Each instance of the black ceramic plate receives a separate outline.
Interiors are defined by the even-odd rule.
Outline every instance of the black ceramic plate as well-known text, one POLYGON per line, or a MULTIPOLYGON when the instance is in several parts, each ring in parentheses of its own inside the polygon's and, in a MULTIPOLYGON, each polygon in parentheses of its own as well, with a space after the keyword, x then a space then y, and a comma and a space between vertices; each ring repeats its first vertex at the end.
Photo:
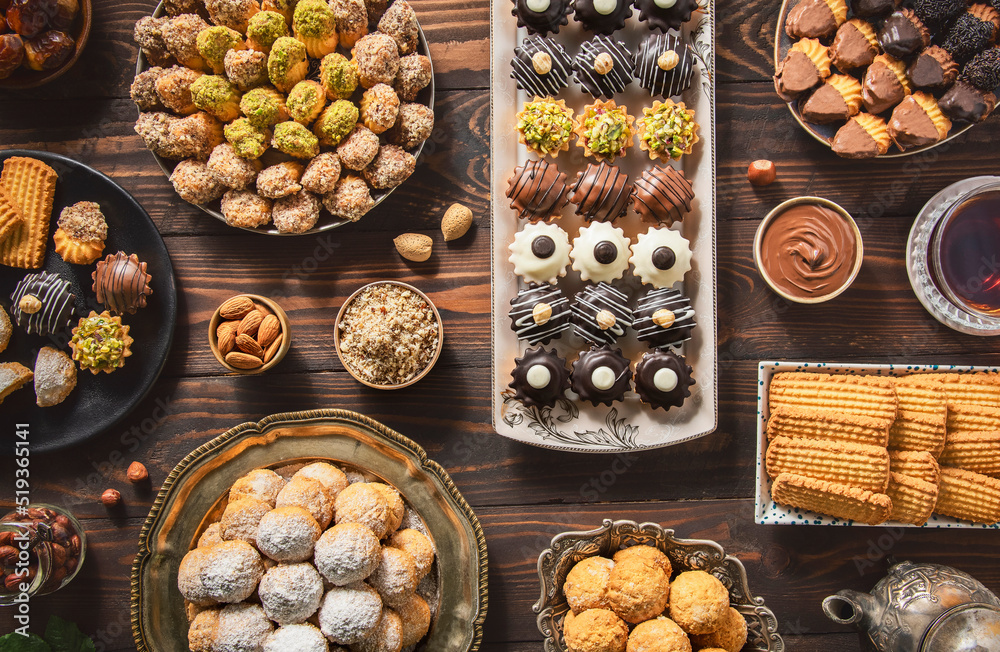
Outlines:
MULTIPOLYGON (((92 273, 96 265, 70 265, 54 253, 51 234, 62 208, 80 201, 94 201, 100 205, 109 226, 103 257, 121 250, 147 263, 153 292, 146 306, 133 315, 123 315, 122 322, 130 326, 130 334, 135 340, 124 366, 110 374, 93 375, 88 371, 78 371, 78 386, 62 404, 46 408, 37 408, 32 383, 10 395, 0 406, 4 421, 29 424, 31 452, 44 452, 69 446, 115 426, 146 396, 164 366, 174 333, 177 301, 173 268, 166 248, 150 217, 136 200, 105 175, 85 165, 59 155, 37 151, 0 150, 0 162, 12 156, 30 156, 49 164, 58 174, 52 222, 44 270, 57 273, 71 282, 76 299, 76 315, 72 325, 91 310, 102 311, 92 288, 92 273)), ((39 349, 47 345, 69 352, 70 330, 48 337, 28 335, 16 325, 8 348, 0 354, 0 362, 18 362, 32 369, 39 349)), ((29 273, 39 271, 0 267, 0 304, 10 313, 10 296, 18 282, 29 273)), ((0 453, 7 454, 13 447, 0 446, 0 453)))

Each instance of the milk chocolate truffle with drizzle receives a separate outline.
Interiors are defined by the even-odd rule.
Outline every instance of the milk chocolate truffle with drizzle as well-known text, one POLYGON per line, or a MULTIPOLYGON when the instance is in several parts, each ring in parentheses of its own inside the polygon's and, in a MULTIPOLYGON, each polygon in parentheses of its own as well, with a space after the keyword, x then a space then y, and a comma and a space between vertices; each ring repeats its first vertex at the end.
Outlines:
POLYGON ((588 286, 576 294, 572 309, 572 321, 579 336, 594 344, 614 344, 632 324, 633 316, 628 304, 628 295, 604 281, 595 286, 588 286))
POLYGON ((631 191, 628 176, 617 167, 602 161, 598 164, 588 164, 587 168, 578 174, 575 183, 570 190, 569 201, 577 206, 576 214, 582 216, 588 221, 614 221, 626 213, 631 191))
POLYGON ((570 317, 571 313, 570 302, 558 287, 548 284, 539 284, 520 290, 515 298, 511 300, 511 309, 508 314, 511 321, 511 328, 519 339, 527 340, 530 345, 545 344, 571 328, 570 317))
POLYGON ((639 20, 647 22, 649 29, 654 31, 665 32, 669 29, 680 30, 683 24, 690 20, 693 12, 699 9, 697 0, 635 0, 634 5, 639 11, 639 20))
POLYGON ((930 32, 917 15, 910 9, 904 8, 894 12, 884 22, 878 36, 880 45, 887 54, 899 59, 904 59, 917 52, 926 48, 930 45, 930 32))
POLYGON ((561 26, 568 24, 568 15, 571 10, 570 0, 512 0, 514 4, 513 14, 517 19, 517 27, 525 27, 530 34, 539 34, 543 36, 553 33, 558 33, 561 26))
POLYGON ((950 119, 954 121, 973 123, 982 122, 993 110, 998 99, 992 92, 981 91, 963 80, 959 80, 946 92, 939 101, 939 106, 944 114, 950 119))
POLYGON ((573 0, 574 19, 582 24, 585 30, 599 34, 607 35, 623 28, 627 19, 632 13, 632 0, 573 0))
POLYGON ((679 232, 666 228, 651 228, 646 233, 637 235, 637 240, 632 247, 632 256, 630 260, 634 267, 634 272, 643 283, 652 285, 657 288, 670 287, 682 279, 691 267, 691 253, 689 242, 679 232))
POLYGON ((643 221, 668 226, 680 221, 692 208, 692 202, 695 195, 690 181, 686 179, 684 172, 669 166, 659 166, 644 171, 641 177, 635 183, 632 196, 633 208, 643 221))
POLYGON ((561 398, 569 387, 569 375, 566 365, 566 360, 558 355, 555 349, 548 351, 540 346, 534 349, 527 349, 521 358, 515 358, 515 366, 511 373, 512 379, 508 386, 515 391, 515 398, 522 401, 525 406, 552 407, 561 398))
POLYGON ((615 93, 621 93, 633 80, 633 66, 630 52, 624 43, 615 40, 608 36, 599 35, 581 45, 581 49, 573 62, 577 80, 585 90, 596 98, 602 97, 610 99, 615 93))
POLYGON ((845 72, 869 66, 880 51, 877 34, 871 24, 859 18, 853 18, 840 26, 830 49, 830 53, 833 64, 841 71, 845 72))
POLYGON ((71 291, 70 282, 53 273, 43 271, 25 276, 17 285, 11 296, 11 304, 10 315, 15 323, 29 334, 45 336, 57 333, 69 325, 74 315, 75 297, 71 291))
POLYGON ((511 200, 510 208, 518 212, 518 217, 532 222, 545 221, 560 217, 561 210, 568 204, 566 175, 558 169, 556 165, 545 161, 529 160, 516 168, 508 181, 507 197, 511 200))
POLYGON ((146 272, 147 264, 139 261, 136 254, 129 254, 119 251, 98 262, 96 270, 92 273, 93 289, 99 302, 103 304, 114 314, 134 314, 138 309, 146 306, 148 296, 152 294, 149 284, 152 277, 146 272))
POLYGON ((561 44, 551 39, 535 35, 527 38, 515 50, 515 57, 511 60, 512 71, 511 76, 515 81, 518 88, 524 90, 531 96, 545 97, 554 96, 567 87, 572 69, 572 59, 561 44))
POLYGON ((691 338, 691 333, 696 325, 695 314, 689 298, 674 289, 664 288, 652 288, 639 298, 634 314, 633 328, 636 332, 637 339, 653 348, 666 348, 679 345, 691 338))
POLYGON ((594 222, 588 227, 582 227, 577 238, 573 242, 573 247, 571 251, 572 269, 580 272, 582 281, 599 282, 610 282, 620 278, 629 267, 630 241, 624 234, 623 230, 607 222, 594 222))
POLYGON ((635 74, 641 86, 649 92, 651 96, 665 98, 678 95, 686 90, 691 86, 694 70, 694 56, 690 47, 673 34, 653 34, 641 42, 633 57, 635 74))
POLYGON ((629 360, 623 356, 620 349, 612 349, 608 344, 600 347, 593 347, 588 351, 581 353, 579 359, 573 363, 570 377, 572 390, 579 395, 581 400, 591 402, 595 407, 601 404, 610 406, 613 402, 623 400, 625 393, 629 390, 632 373, 629 360))
POLYGON ((791 39, 804 38, 825 39, 831 37, 847 19, 847 8, 845 0, 800 0, 796 6, 788 13, 785 24, 785 32, 791 39))
POLYGON ((691 376, 693 370, 686 362, 684 358, 670 352, 659 350, 644 355, 641 361, 637 364, 635 374, 635 387, 641 401, 648 404, 654 409, 661 408, 668 411, 670 407, 680 407, 690 395, 690 386, 696 383, 691 376))

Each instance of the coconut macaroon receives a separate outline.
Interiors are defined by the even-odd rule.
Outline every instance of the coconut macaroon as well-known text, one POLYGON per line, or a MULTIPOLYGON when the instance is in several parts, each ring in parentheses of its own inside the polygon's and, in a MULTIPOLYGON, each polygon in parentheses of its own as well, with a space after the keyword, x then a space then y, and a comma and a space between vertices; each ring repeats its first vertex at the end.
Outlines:
POLYGON ((275 126, 272 141, 272 146, 288 155, 301 159, 310 159, 319 154, 319 142, 317 137, 304 126, 294 121, 286 121, 275 126))
POLYGON ((242 98, 240 104, 241 111, 254 126, 261 129, 267 128, 288 120, 289 116, 283 95, 272 87, 261 87, 248 91, 242 98))
POLYGON ((326 528, 333 519, 334 509, 334 501, 330 491, 318 481, 303 477, 292 479, 279 493, 275 503, 277 507, 288 506, 297 506, 302 507, 309 511, 322 528, 326 528))
POLYGON ((295 624, 304 622, 316 612, 324 593, 324 588, 321 576, 310 563, 279 564, 266 571, 261 579, 258 591, 263 609, 268 617, 281 625, 295 624))
MULTIPOLYGON (((333 191, 340 176, 342 169, 339 158, 335 152, 323 152, 309 162, 302 177, 301 182, 303 188, 319 195, 324 195, 333 191)), ((347 483, 345 474, 345 488, 347 483)))
POLYGON ((412 155, 396 145, 384 145, 380 150, 369 166, 364 169, 363 175, 372 187, 378 189, 389 189, 394 188, 400 184, 412 174, 415 168, 416 160, 412 155))
POLYGON ((378 134, 383 133, 393 126, 396 121, 400 104, 399 99, 392 87, 386 84, 376 84, 364 92, 360 104, 360 116, 365 126, 378 134))
POLYGON ((322 145, 331 147, 336 146, 350 134, 358 123, 359 113, 357 108, 352 102, 345 100, 336 100, 324 110, 314 124, 313 131, 322 145))
POLYGON ((748 630, 746 620, 736 609, 729 607, 726 611, 719 628, 712 632, 705 634, 694 634, 691 638, 692 642, 698 649, 713 648, 723 649, 727 652, 739 652, 747 642, 748 630))
POLYGON ((685 632, 673 621, 662 616, 641 623, 636 626, 628 637, 626 652, 641 652, 649 650, 660 650, 668 652, 692 652, 692 643, 685 632))
POLYGON ((171 174, 169 179, 178 195, 185 201, 197 205, 205 205, 220 198, 226 189, 208 169, 205 162, 192 159, 188 159, 178 163, 171 174))
POLYGON ((278 90, 287 93, 299 82, 303 80, 308 72, 308 60, 306 46, 299 40, 289 37, 279 37, 272 45, 268 58, 268 75, 271 82, 278 90))
POLYGON ((597 556, 583 559, 572 567, 567 575, 563 588, 563 592, 572 611, 577 614, 590 609, 610 609, 607 597, 608 584, 614 564, 612 560, 597 556))
POLYGON ((432 70, 429 57, 419 54, 411 54, 400 58, 397 75, 393 83, 394 88, 401 99, 410 102, 414 101, 419 93, 430 83, 432 76, 432 70))
POLYGON ((269 53, 274 43, 278 38, 291 36, 286 20, 280 13, 272 11, 261 11, 253 16, 249 21, 246 34, 247 38, 246 44, 250 48, 265 53, 269 53))
POLYGON ((222 143, 213 149, 207 164, 208 168, 222 184, 231 189, 242 190, 250 186, 255 180, 262 166, 259 161, 247 159, 239 156, 234 147, 228 143, 222 143))
POLYGON ((371 529, 380 540, 387 534, 389 513, 387 502, 383 494, 368 483, 357 483, 347 486, 337 497, 335 503, 336 523, 359 523, 371 529))
POLYGON ((338 43, 335 14, 325 0, 300 0, 295 6, 292 22, 292 29, 295 37, 304 44, 310 57, 320 58, 336 50, 338 43))
POLYGON ((348 99, 352 96, 358 85, 358 75, 353 63, 341 54, 337 53, 330 53, 323 58, 320 66, 319 81, 330 100, 348 99))
POLYGON ((326 209, 336 217, 355 222, 359 220, 375 205, 367 184, 364 180, 356 176, 346 175, 337 182, 334 192, 323 196, 323 203, 326 209))
POLYGON ((320 115, 326 103, 326 96, 323 87, 317 82, 310 80, 304 80, 294 86, 288 96, 286 103, 290 117, 295 121, 307 127, 320 115))
POLYGON ((299 562, 307 560, 313 555, 314 546, 322 532, 319 524, 306 509, 296 506, 275 507, 260 519, 255 538, 258 549, 269 558, 281 562, 299 562))
POLYGON ((378 22, 378 30, 392 37, 396 43, 401 55, 407 55, 415 52, 419 38, 419 27, 415 12, 406 0, 395 0, 378 22))
POLYGON ((191 85, 201 77, 202 73, 180 66, 174 66, 163 71, 161 75, 155 80, 155 89, 159 100, 165 108, 179 115, 189 115, 194 113, 198 110, 192 98, 191 85))
POLYGON ((430 108, 424 105, 415 103, 405 103, 400 105, 396 122, 385 134, 391 143, 407 149, 412 149, 418 146, 426 140, 432 132, 434 124, 434 113, 430 108))
POLYGON ((240 114, 240 101, 242 96, 236 86, 223 76, 219 75, 203 75, 191 84, 190 89, 193 103, 198 108, 212 115, 223 122, 229 122, 236 119, 240 114))
POLYGON ((287 482, 282 477, 272 470, 268 469, 255 469, 240 478, 234 483, 229 492, 229 500, 231 501, 246 497, 254 498, 266 502, 273 508, 278 494, 287 482))
POLYGON ((369 165, 379 152, 380 144, 378 136, 362 124, 356 124, 349 136, 342 140, 338 146, 336 151, 343 167, 359 171, 369 165))
POLYGON ((616 563, 628 559, 639 558, 660 567, 668 579, 672 575, 673 569, 668 557, 659 549, 649 545, 636 545, 621 549, 614 553, 613 559, 616 563))
POLYGON ((607 601, 612 610, 625 621, 634 624, 650 619, 661 613, 666 609, 670 592, 669 578, 665 575, 661 567, 639 558, 626 558, 614 564, 608 579, 607 601))
POLYGON ((321 631, 332 642, 339 645, 350 645, 358 642, 372 634, 376 630, 382 615, 382 601, 375 589, 363 583, 358 583, 348 586, 331 588, 324 597, 319 608, 319 623, 321 631))
POLYGON ((314 227, 318 221, 322 205, 318 197, 312 193, 304 190, 275 200, 272 212, 272 220, 275 227, 280 233, 305 233, 314 227))
POLYGON ((198 51, 207 64, 216 75, 222 75, 225 71, 224 59, 229 50, 241 50, 246 48, 243 36, 238 32, 225 26, 212 26, 199 32, 196 41, 198 51))
POLYGON ((240 157, 248 159, 258 159, 267 151, 272 135, 265 130, 258 128, 246 118, 239 118, 224 127, 224 133, 226 138, 240 157))
POLYGON ((246 91, 268 83, 267 62, 267 55, 258 51, 246 49, 247 50, 231 50, 226 53, 224 60, 225 74, 241 91, 246 91))
POLYGON ((368 33, 369 15, 364 0, 331 0, 330 5, 336 17, 337 29, 340 45, 345 48, 351 48, 363 36, 368 33))
POLYGON ((302 189, 300 182, 303 172, 303 165, 296 162, 286 161, 264 169, 257 177, 257 189, 259 194, 270 199, 277 199, 294 194, 302 189))
POLYGON ((604 609, 589 609, 564 622, 564 634, 567 646, 574 652, 625 652, 629 632, 625 623, 611 611, 604 609))
POLYGON ((724 624, 730 604, 728 590, 715 576, 703 571, 690 571, 678 574, 671 586, 669 614, 671 619, 689 634, 707 634, 716 630, 724 624))
POLYGON ((268 224, 271 219, 272 204, 271 200, 261 197, 255 192, 244 190, 230 190, 223 195, 221 203, 221 211, 228 225, 243 228, 254 228, 268 224))
POLYGON ((395 41, 388 35, 377 32, 366 35, 359 39, 352 50, 353 61, 358 74, 359 81, 364 88, 369 88, 379 83, 392 84, 396 77, 399 66, 399 51, 395 41))

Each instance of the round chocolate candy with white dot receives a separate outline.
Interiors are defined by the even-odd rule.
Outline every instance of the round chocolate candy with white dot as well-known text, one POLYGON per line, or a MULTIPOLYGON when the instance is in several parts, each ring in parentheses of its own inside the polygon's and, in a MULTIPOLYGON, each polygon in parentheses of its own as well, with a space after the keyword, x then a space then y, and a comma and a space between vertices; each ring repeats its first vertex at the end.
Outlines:
POLYGON ((579 395, 581 400, 590 402, 595 406, 601 404, 610 405, 615 401, 622 401, 631 384, 632 373, 629 360, 623 356, 620 349, 612 349, 608 344, 582 353, 575 363, 570 377, 572 390, 579 395))
POLYGON ((636 367, 635 376, 636 391, 641 401, 648 404, 655 409, 660 408, 667 410, 672 407, 680 407, 691 393, 689 388, 696 382, 691 376, 693 370, 686 362, 684 358, 671 352, 659 350, 645 354, 636 367))
POLYGON ((555 350, 547 351, 542 347, 526 350, 523 356, 515 360, 515 367, 511 373, 512 380, 509 386, 515 393, 515 397, 527 406, 552 407, 559 398, 563 397, 565 390, 569 388, 569 376, 566 366, 566 360, 558 356, 555 350))

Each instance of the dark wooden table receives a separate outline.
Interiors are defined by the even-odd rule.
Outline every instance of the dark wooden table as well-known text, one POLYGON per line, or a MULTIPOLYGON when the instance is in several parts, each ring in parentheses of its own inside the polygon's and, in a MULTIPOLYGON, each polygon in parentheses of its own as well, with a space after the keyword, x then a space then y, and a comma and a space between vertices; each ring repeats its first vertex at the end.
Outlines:
MULTIPOLYGON (((868 163, 839 160, 798 128, 770 85, 777 0, 718 0, 718 231, 720 419, 717 432, 694 442, 640 454, 578 455, 533 448, 499 437, 490 426, 489 0, 412 0, 431 45, 437 76, 437 127, 422 163, 410 181, 360 223, 320 235, 277 240, 230 229, 178 199, 132 128, 137 112, 128 95, 136 54, 131 28, 155 3, 95 0, 92 40, 76 67, 52 87, 0 97, 0 146, 34 148, 66 154, 111 176, 146 207, 163 235, 175 266, 179 295, 178 326, 167 368, 147 399, 120 426, 70 450, 33 458, 34 498, 69 507, 85 523, 90 543, 85 568, 67 589, 33 601, 34 626, 40 632, 49 612, 77 622, 105 650, 134 650, 129 625, 129 574, 138 534, 153 499, 125 482, 125 468, 133 459, 144 462, 156 487, 187 452, 237 424, 282 411, 340 407, 364 413, 413 438, 448 470, 484 525, 489 547, 490 591, 484 650, 538 651, 540 638, 530 608, 540 593, 534 565, 538 554, 559 531, 596 527, 605 517, 655 521, 676 529, 678 536, 715 539, 744 561, 755 592, 774 610, 790 650, 833 652, 858 650, 856 636, 827 620, 819 609, 822 598, 841 588, 867 590, 884 574, 887 556, 950 564, 975 575, 994 590, 1000 590, 999 532, 870 528, 766 527, 753 524, 756 370, 759 359, 1000 364, 998 342, 951 332, 932 319, 915 299, 905 273, 903 248, 912 219, 925 201, 944 186, 968 176, 996 172, 997 115, 944 148, 906 159, 868 163), (400 279, 427 290, 441 311, 447 334, 443 356, 431 375, 410 389, 389 394, 353 382, 334 355, 332 324, 339 305, 358 285, 383 278, 400 279), (854 287, 833 302, 813 307, 787 305, 768 290, 753 267, 751 246, 758 219, 780 201, 804 193, 836 200, 859 219, 867 257, 854 287), (263 377, 226 377, 204 340, 208 320, 221 299, 247 291, 279 296, 294 326, 294 346, 280 366, 263 377), (440 215, 455 200, 470 206, 477 222, 468 237, 445 247, 438 232, 440 215), (435 254, 427 264, 409 264, 398 257, 390 241, 405 230, 436 236, 435 254), (755 192, 745 180, 746 166, 757 157, 776 161, 780 182, 755 192), (98 499, 107 486, 122 490, 125 506, 110 514, 98 499)), ((3 415, 3 443, 11 446, 13 415, 3 415)), ((10 457, 0 460, 0 479, 13 477, 10 457)), ((0 631, 10 631, 11 611, 0 609, 0 631)), ((10 505, 13 486, 5 479, 0 503, 10 505)))

